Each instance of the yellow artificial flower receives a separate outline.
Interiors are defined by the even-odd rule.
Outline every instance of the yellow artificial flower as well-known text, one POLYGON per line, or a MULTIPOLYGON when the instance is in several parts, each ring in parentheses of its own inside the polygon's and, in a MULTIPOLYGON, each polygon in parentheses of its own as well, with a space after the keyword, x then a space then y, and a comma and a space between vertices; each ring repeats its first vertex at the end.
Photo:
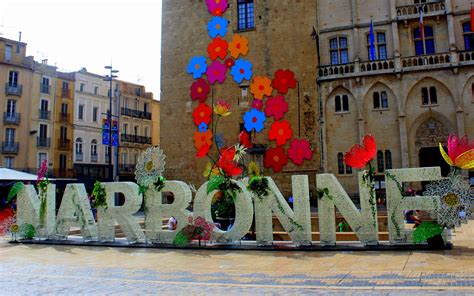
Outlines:
POLYGON ((218 115, 218 116, 225 117, 230 115, 231 114, 230 109, 231 105, 227 102, 222 100, 219 100, 215 106, 214 104, 214 113, 218 115))
POLYGON ((255 177, 260 176, 260 169, 259 167, 255 161, 251 161, 248 166, 248 174, 250 178, 251 178, 255 177))

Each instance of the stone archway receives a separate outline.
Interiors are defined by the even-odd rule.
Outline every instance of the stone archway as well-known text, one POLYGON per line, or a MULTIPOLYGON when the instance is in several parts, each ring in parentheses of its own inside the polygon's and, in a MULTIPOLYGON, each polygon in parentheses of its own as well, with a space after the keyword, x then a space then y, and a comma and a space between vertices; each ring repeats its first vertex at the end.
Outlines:
POLYGON ((416 132, 415 145, 420 167, 428 167, 437 166, 441 167, 442 173, 445 177, 448 174, 450 169, 443 159, 439 151, 439 143, 445 144, 448 137, 449 131, 446 126, 435 118, 430 118, 419 126, 416 132))

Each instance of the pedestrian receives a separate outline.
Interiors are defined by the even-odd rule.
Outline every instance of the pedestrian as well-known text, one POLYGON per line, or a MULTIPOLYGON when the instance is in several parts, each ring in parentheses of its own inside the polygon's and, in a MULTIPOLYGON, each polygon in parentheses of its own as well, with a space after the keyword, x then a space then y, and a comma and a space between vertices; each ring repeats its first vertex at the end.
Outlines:
POLYGON ((172 216, 168 221, 168 229, 171 230, 176 230, 177 226, 177 222, 176 218, 172 216))

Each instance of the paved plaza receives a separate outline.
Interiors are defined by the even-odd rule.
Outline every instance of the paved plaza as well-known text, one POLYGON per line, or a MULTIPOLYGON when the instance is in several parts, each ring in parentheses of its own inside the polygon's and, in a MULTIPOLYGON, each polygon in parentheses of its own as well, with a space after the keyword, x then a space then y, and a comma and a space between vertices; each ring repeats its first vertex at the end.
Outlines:
POLYGON ((455 231, 453 238, 454 248, 448 251, 411 251, 361 252, 285 252, 177 250, 120 248, 29 245, 12 245, 3 240, 0 244, 0 295, 16 295, 61 294, 65 295, 94 294, 140 295, 147 294, 219 294, 336 295, 447 295, 474 295, 474 221, 455 231))

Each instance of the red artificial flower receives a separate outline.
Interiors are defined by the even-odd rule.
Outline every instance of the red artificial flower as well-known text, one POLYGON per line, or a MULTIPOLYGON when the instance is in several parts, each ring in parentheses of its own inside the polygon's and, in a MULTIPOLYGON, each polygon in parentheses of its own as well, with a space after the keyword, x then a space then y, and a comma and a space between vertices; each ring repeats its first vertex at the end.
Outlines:
POLYGON ((193 101, 199 100, 202 103, 206 101, 210 88, 208 84, 205 79, 199 78, 201 79, 198 79, 192 84, 191 89, 191 97, 193 101))
POLYGON ((236 153, 235 146, 231 147, 226 149, 222 151, 221 155, 217 163, 217 166, 226 174, 231 177, 237 176, 243 173, 243 169, 237 165, 234 161, 234 160, 236 153))
POLYGON ((252 108, 259 110, 261 110, 261 109, 263 106, 263 104, 261 100, 255 99, 254 101, 253 99, 252 108))
POLYGON ((280 95, 275 96, 277 97, 270 97, 268 101, 266 103, 265 113, 267 117, 274 116, 274 120, 279 120, 283 118, 285 113, 288 112, 288 104, 285 100, 284 96, 280 95))
POLYGON ((194 120, 195 125, 198 126, 202 123, 209 124, 210 120, 211 122, 211 117, 212 111, 211 107, 204 103, 200 103, 194 110, 192 115, 194 120))
POLYGON ((11 208, 8 208, 0 210, 0 236, 2 236, 6 234, 14 222, 14 212, 11 208))
POLYGON ((279 70, 275 72, 275 77, 273 81, 273 87, 281 94, 285 94, 287 93, 289 88, 293 88, 292 89, 296 88, 296 84, 297 84, 296 80, 294 78, 294 74, 292 71, 288 70, 283 70, 279 70))
POLYGON ((344 161, 346 165, 356 169, 360 169, 364 167, 375 157, 376 153, 376 143, 374 137, 371 135, 366 135, 363 139, 363 144, 362 146, 358 144, 353 145, 349 151, 345 153, 344 157, 344 161))
POLYGON ((292 133, 291 126, 289 122, 285 120, 281 120, 283 121, 277 121, 272 124, 268 133, 268 136, 269 140, 276 140, 277 144, 277 146, 281 146, 286 144, 286 142, 292 138, 292 133))
POLYGON ((264 165, 265 168, 272 168, 275 173, 281 172, 284 166, 288 163, 288 159, 285 153, 285 151, 283 147, 279 146, 280 147, 272 148, 268 149, 265 156, 264 165))
POLYGON ((235 64, 235 60, 231 58, 229 58, 225 60, 225 65, 228 69, 232 68, 235 64))
POLYGON ((195 147, 198 151, 197 155, 200 155, 206 152, 202 147, 207 145, 209 148, 213 145, 212 144, 213 135, 210 129, 205 132, 195 132, 193 139, 195 144, 195 147))
POLYGON ((311 160, 312 158, 312 152, 309 141, 305 139, 295 139, 290 143, 290 147, 288 151, 288 157, 297 165, 302 165, 305 159, 307 160, 311 160))
POLYGON ((243 130, 239 135, 239 142, 243 147, 248 148, 246 149, 252 148, 252 144, 250 139, 250 135, 247 131, 243 130))
POLYGON ((210 145, 209 145, 206 143, 204 143, 198 150, 197 154, 196 152, 196 157, 199 158, 203 158, 208 155, 208 154, 210 150, 210 145))
POLYGON ((212 40, 208 47, 208 52, 210 57, 213 61, 217 59, 218 57, 221 59, 225 59, 226 55, 227 55, 228 43, 223 39, 219 37, 217 37, 212 40))

